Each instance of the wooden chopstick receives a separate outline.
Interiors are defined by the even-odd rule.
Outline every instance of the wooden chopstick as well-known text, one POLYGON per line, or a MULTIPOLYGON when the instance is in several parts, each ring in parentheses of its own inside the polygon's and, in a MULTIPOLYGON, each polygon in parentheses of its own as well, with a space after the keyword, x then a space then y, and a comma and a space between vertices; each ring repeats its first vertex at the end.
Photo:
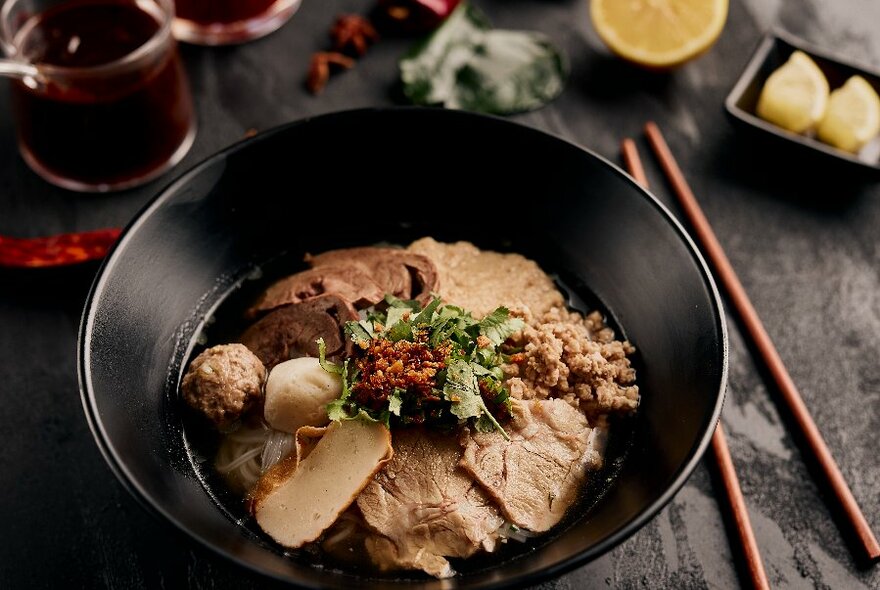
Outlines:
POLYGON ((648 181, 635 142, 630 138, 623 138, 621 145, 621 152, 625 167, 634 180, 645 188, 649 187, 648 181))
MULTIPOLYGON (((725 492, 730 512, 735 525, 740 547, 745 560, 753 588, 764 590, 769 590, 770 586, 764 567, 731 455, 719 420, 711 440, 711 445, 725 492)), ((625 138, 621 145, 621 151, 626 169, 635 180, 644 187, 648 189, 648 181, 633 139, 625 138)))
POLYGON ((753 588, 764 590, 769 590, 770 586, 751 524, 748 512, 723 429, 720 420, 713 434, 711 445, 725 491, 726 496, 740 542, 740 548, 744 556, 753 588))
POLYGON ((722 287, 745 327, 747 336, 758 350, 798 428, 810 452, 818 463, 822 477, 831 490, 841 511, 856 537, 867 558, 872 561, 880 559, 880 546, 829 450, 783 362, 765 329, 703 212, 656 124, 649 121, 645 126, 645 134, 670 183, 703 251, 711 262, 722 287))

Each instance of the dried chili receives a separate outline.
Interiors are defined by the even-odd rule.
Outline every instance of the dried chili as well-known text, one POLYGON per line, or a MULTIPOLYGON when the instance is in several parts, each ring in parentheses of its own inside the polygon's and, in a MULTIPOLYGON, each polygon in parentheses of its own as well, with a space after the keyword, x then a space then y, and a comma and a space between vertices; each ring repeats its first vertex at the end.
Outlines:
POLYGON ((118 227, 84 232, 61 234, 47 237, 31 238, 18 238, 0 235, 0 266, 13 267, 45 267, 69 265, 103 258, 122 232, 118 227))

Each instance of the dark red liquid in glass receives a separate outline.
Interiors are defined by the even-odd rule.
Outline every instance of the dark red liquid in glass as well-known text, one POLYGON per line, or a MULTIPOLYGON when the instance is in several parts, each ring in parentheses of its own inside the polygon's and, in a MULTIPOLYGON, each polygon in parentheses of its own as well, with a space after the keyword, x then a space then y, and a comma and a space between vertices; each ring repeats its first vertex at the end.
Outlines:
POLYGON ((269 10, 276 0, 176 0, 176 15, 181 18, 189 20, 203 25, 214 24, 226 24, 249 19, 262 15, 269 10))
POLYGON ((39 167, 54 176, 86 184, 119 184, 148 175, 167 163, 188 137, 192 127, 193 108, 188 88, 173 40, 124 66, 116 62, 148 43, 160 28, 159 15, 152 15, 138 7, 133 0, 73 0, 36 16, 22 27, 17 43, 26 59, 40 66, 62 66, 65 70, 47 69, 46 83, 33 89, 18 81, 12 87, 22 149, 39 167), (91 69, 97 66, 107 67, 104 73, 91 69))

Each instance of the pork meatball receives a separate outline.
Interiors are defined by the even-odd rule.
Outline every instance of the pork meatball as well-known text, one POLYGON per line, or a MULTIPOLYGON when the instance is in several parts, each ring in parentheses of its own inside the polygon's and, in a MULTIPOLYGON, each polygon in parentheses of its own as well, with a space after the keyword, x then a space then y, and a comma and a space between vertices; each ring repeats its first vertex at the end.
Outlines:
POLYGON ((263 398, 263 387, 268 373, 260 359, 243 345, 238 343, 215 346, 204 351, 193 360, 182 382, 182 393, 186 402, 221 429, 227 429, 263 398))

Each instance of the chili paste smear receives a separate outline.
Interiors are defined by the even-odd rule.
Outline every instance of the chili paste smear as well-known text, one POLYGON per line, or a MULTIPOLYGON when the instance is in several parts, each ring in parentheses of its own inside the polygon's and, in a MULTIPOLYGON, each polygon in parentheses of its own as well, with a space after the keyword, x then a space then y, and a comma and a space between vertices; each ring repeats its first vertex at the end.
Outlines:
POLYGON ((326 361, 324 342, 318 341, 321 365, 326 371, 342 375, 343 389, 341 396, 326 406, 330 419, 336 421, 360 418, 384 423, 388 427, 399 425, 423 425, 451 430, 467 422, 483 433, 498 430, 507 439, 501 423, 510 418, 510 395, 503 383, 502 364, 518 351, 504 342, 526 326, 522 320, 511 316, 507 308, 501 307, 479 320, 460 307, 442 304, 436 297, 423 308, 418 302, 386 295, 384 310, 373 308, 364 320, 347 322, 345 330, 354 345, 352 354, 340 365, 326 361))

